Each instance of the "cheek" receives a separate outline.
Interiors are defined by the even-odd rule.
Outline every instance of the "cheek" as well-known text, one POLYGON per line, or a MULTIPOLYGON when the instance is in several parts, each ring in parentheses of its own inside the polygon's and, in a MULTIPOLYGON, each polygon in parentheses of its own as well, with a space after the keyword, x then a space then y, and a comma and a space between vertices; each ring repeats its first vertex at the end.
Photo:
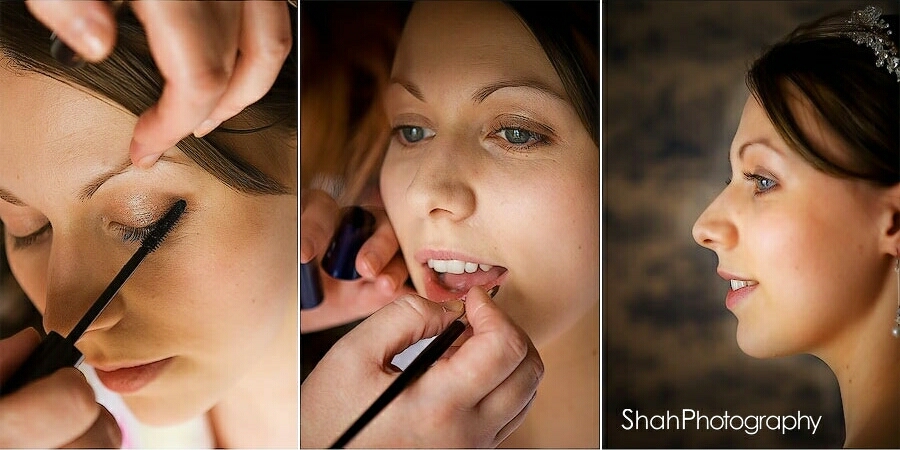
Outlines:
POLYGON ((45 261, 36 261, 32 258, 19 257, 8 253, 7 258, 11 272, 16 281, 41 314, 44 313, 46 306, 46 285, 44 281, 46 278, 46 268, 47 266, 45 261))

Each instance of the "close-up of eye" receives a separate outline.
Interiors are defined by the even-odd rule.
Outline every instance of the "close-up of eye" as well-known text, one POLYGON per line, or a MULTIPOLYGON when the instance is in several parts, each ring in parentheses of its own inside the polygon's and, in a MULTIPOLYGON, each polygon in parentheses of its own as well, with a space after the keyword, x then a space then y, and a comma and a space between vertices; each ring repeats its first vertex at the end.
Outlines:
POLYGON ((434 130, 419 126, 399 126, 395 128, 395 132, 401 141, 403 143, 408 145, 417 143, 423 140, 431 137, 435 135, 434 130))
POLYGON ((528 148, 536 144, 544 143, 547 141, 547 137, 542 134, 522 128, 518 128, 506 127, 496 132, 495 135, 513 145, 528 148))
POLYGON ((745 179, 753 183, 754 189, 756 194, 761 194, 767 192, 776 187, 778 183, 774 180, 770 178, 758 174, 750 173, 745 173, 744 175, 745 179))
POLYGON ((41 243, 48 238, 52 233, 52 227, 50 222, 47 222, 46 224, 37 230, 24 236, 15 236, 10 234, 13 246, 13 249, 18 250, 24 249, 41 243))

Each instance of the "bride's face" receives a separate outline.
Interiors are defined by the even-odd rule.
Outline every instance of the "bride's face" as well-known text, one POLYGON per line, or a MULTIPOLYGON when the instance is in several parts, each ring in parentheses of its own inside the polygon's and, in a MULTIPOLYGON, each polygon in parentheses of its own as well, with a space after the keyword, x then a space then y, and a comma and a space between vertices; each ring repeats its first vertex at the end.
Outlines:
POLYGON ((293 195, 246 195, 232 189, 211 176, 176 148, 169 149, 155 166, 145 171, 129 164, 128 146, 136 117, 116 105, 42 75, 15 73, 0 67, 0 211, 8 260, 13 274, 42 315, 45 328, 66 335, 139 246, 141 235, 179 199, 187 201, 187 211, 159 249, 148 256, 76 345, 107 387, 121 393, 138 418, 150 424, 172 423, 206 412, 266 349, 284 327, 296 326, 296 275, 297 197, 293 195))

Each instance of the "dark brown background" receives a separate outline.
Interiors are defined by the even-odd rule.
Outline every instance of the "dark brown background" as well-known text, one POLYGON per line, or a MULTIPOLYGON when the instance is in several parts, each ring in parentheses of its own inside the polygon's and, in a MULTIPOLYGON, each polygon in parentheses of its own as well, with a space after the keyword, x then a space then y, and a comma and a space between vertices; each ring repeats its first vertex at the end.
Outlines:
POLYGON ((691 235, 692 224, 729 178, 727 152, 748 93, 743 83, 744 70, 766 45, 774 43, 800 23, 844 7, 881 6, 885 12, 897 12, 897 1, 668 2, 619 1, 603 2, 603 170, 603 370, 604 446, 618 447, 840 447, 843 442, 843 421, 837 383, 827 366, 811 355, 765 360, 754 359, 742 353, 735 342, 736 318, 723 306, 727 283, 716 275, 716 254, 695 244, 691 235), (801 414, 823 416, 816 435, 803 432, 782 435, 765 429, 752 437, 741 431, 625 431, 622 411, 628 407, 648 416, 690 408, 707 415, 770 415, 801 414))

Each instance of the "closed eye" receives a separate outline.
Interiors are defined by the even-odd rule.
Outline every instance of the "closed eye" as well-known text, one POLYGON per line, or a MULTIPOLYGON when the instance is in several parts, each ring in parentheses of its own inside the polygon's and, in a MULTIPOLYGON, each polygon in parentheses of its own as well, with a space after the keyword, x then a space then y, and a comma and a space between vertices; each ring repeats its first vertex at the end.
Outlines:
POLYGON ((26 236, 11 236, 13 243, 13 248, 17 250, 26 248, 37 243, 52 231, 52 227, 50 222, 47 222, 46 224, 36 231, 26 236))

